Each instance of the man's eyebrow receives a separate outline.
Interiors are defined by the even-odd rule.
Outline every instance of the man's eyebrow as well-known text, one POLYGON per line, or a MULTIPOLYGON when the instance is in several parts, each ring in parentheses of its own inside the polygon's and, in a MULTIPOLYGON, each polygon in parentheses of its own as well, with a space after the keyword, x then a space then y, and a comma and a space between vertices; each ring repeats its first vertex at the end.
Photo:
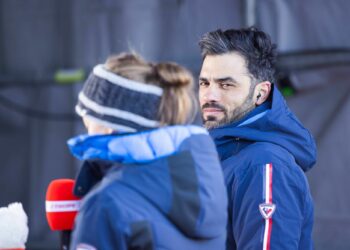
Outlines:
POLYGON ((206 81, 207 83, 208 79, 204 77, 203 77, 199 77, 199 81, 206 81))
MULTIPOLYGON (((215 77, 214 82, 218 83, 222 82, 229 81, 236 83, 238 82, 233 78, 231 77, 224 77, 222 78, 216 78, 215 77)), ((204 81, 208 82, 208 79, 205 77, 199 77, 199 81, 204 81)))
POLYGON ((225 77, 221 78, 216 78, 215 77, 214 82, 219 83, 229 81, 236 83, 238 83, 234 78, 230 77, 225 77))

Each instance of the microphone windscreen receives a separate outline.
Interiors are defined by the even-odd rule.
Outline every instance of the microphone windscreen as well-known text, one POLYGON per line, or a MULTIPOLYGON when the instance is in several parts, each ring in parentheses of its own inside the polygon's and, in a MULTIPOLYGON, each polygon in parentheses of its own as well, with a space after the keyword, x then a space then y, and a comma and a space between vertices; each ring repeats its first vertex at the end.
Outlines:
POLYGON ((51 230, 61 230, 59 231, 68 230, 72 230, 73 228, 75 218, 80 206, 80 198, 73 194, 73 190, 75 182, 71 179, 58 179, 54 180, 49 184, 46 195, 46 205, 45 203, 46 211, 46 216, 51 230))
POLYGON ((16 202, 11 204, 6 207, 0 207, 0 250, 13 250, 20 249, 24 250, 25 246, 28 236, 29 231, 28 226, 28 218, 25 212, 21 203, 16 202))

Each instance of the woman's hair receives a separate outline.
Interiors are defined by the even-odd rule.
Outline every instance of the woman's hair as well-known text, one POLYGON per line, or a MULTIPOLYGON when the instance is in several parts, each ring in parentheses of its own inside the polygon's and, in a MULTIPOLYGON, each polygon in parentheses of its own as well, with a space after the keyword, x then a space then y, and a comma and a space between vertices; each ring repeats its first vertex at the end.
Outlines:
POLYGON ((110 71, 116 74, 131 80, 137 81, 158 86, 163 89, 163 93, 158 113, 159 120, 161 126, 164 125, 186 124, 192 122, 196 114, 198 106, 197 101, 195 97, 193 88, 194 84, 192 74, 185 68, 175 63, 169 62, 154 64, 146 61, 137 54, 123 53, 109 57, 105 63, 105 68, 110 71))

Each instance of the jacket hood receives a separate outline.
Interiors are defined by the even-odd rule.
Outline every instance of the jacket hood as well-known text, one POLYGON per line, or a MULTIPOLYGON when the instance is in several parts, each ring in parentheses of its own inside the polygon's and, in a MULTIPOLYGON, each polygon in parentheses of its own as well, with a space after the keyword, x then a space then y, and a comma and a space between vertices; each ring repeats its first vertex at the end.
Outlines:
POLYGON ((313 166, 316 161, 316 147, 314 139, 310 133, 300 122, 287 106, 283 97, 277 88, 273 84, 272 89, 272 94, 268 101, 256 108, 238 122, 233 123, 211 130, 210 133, 217 145, 219 152, 221 147, 237 138, 253 142, 267 142, 279 145, 291 153, 294 157, 297 163, 304 171, 308 171, 313 166))
POLYGON ((176 153, 184 140, 195 134, 207 134, 209 133, 202 128, 197 126, 174 126, 133 134, 92 135, 81 135, 70 139, 67 143, 73 155, 80 160, 85 160, 96 159, 126 164, 141 164, 148 163, 161 158, 169 156, 176 153))
MULTIPOLYGON (((184 234, 192 238, 214 238, 225 233, 227 198, 223 175, 215 146, 207 131, 203 127, 190 126, 173 126, 132 134, 97 135, 93 136, 84 135, 73 138, 68 141, 68 145, 73 155, 85 162, 77 177, 76 185, 82 185, 88 178, 92 185, 96 183, 91 176, 96 173, 94 162, 102 160, 108 164, 115 163, 121 167, 113 167, 105 174, 101 186, 117 182, 135 191, 130 193, 130 197, 135 194, 140 194, 146 199, 135 199, 140 202, 147 200, 163 214, 184 234)), ((78 192, 76 187, 75 192, 78 196, 85 195, 78 192)), ((103 164, 97 164, 100 168, 104 168, 103 164)))

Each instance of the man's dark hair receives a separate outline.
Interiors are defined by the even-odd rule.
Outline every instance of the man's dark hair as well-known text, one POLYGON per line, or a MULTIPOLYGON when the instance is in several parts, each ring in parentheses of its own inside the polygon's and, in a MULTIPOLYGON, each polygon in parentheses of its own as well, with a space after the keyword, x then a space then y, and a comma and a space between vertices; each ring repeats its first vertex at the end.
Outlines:
POLYGON ((254 27, 249 28, 236 30, 235 29, 231 29, 224 31, 220 29, 204 34, 199 42, 203 59, 208 55, 219 55, 234 52, 238 52, 245 58, 249 72, 258 82, 267 81, 274 83, 274 75, 275 71, 274 66, 276 59, 276 45, 271 42, 270 36, 254 27))

